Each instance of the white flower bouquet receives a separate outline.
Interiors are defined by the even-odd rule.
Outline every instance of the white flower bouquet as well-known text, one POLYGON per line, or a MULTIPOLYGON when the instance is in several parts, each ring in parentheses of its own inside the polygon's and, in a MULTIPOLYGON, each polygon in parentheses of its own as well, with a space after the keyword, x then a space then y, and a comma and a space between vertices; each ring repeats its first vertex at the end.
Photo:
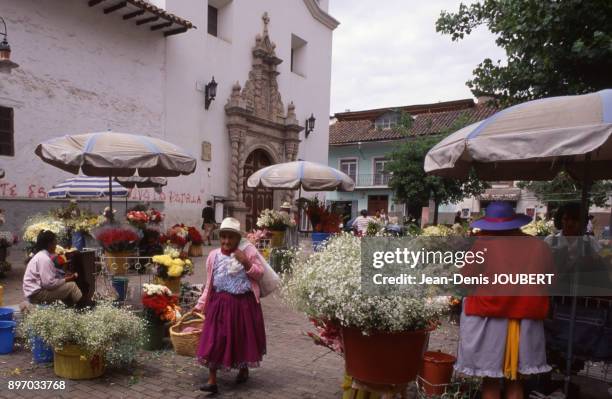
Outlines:
POLYGON ((353 327, 365 332, 381 331, 388 332, 414 331, 430 328, 435 324, 447 306, 427 298, 424 292, 405 293, 401 295, 371 296, 362 291, 361 282, 361 255, 360 238, 345 233, 331 239, 323 251, 314 253, 305 261, 297 261, 292 263, 292 274, 286 279, 282 293, 287 302, 313 319, 332 321, 343 327, 353 327))
POLYGON ((285 230, 287 227, 291 227, 295 226, 295 222, 291 218, 288 213, 269 209, 265 209, 259 216, 256 223, 258 227, 277 231, 281 230, 285 230))
POLYGON ((537 220, 530 223, 522 227, 521 229, 523 233, 534 236, 546 237, 554 233, 555 229, 553 220, 537 220))

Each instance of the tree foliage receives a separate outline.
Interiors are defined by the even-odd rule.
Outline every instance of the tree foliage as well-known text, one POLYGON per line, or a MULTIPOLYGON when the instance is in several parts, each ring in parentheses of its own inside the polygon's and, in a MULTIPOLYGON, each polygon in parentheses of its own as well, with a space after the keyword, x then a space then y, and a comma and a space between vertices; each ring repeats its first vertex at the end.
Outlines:
POLYGON ((451 35, 453 42, 462 39, 479 26, 485 26, 497 36, 496 43, 507 53, 507 64, 487 58, 480 63, 473 72, 474 78, 466 83, 476 96, 485 95, 492 96, 502 105, 509 105, 533 99, 558 95, 579 94, 612 87, 612 15, 612 0, 565 0, 561 1, 541 0, 485 0, 471 5, 460 4, 458 11, 454 13, 443 11, 436 23, 436 31, 451 35))
MULTIPOLYGON (((581 198, 581 188, 580 183, 570 177, 570 176, 563 172, 551 181, 522 181, 517 184, 520 188, 530 190, 536 195, 537 199, 547 205, 549 212, 568 202, 579 202, 581 198)), ((612 183, 609 181, 595 181, 589 192, 591 203, 599 207, 605 207, 610 195, 609 194, 612 190, 612 183)))
POLYGON ((420 136, 410 136, 410 130, 412 119, 408 114, 404 113, 400 118, 399 127, 407 136, 407 140, 400 145, 397 149, 390 154, 390 162, 387 166, 387 171, 393 172, 389 182, 389 187, 394 190, 396 200, 407 204, 409 213, 416 219, 420 218, 421 208, 427 205, 430 198, 435 204, 434 224, 437 223, 437 209, 440 204, 454 203, 472 195, 477 195, 483 192, 489 185, 477 179, 474 173, 465 181, 449 178, 444 178, 426 174, 424 170, 424 160, 428 151, 450 133, 468 124, 469 120, 465 117, 459 117, 451 128, 436 135, 420 136))

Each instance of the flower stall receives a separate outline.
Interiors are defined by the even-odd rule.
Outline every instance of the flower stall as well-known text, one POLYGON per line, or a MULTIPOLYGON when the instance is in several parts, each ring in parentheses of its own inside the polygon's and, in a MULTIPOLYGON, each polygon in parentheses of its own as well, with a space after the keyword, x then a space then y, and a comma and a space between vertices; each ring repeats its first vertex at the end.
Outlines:
POLYGON ((146 330, 147 340, 145 344, 145 349, 150 350, 157 350, 163 348, 164 324, 167 322, 174 323, 180 316, 180 308, 178 305, 178 296, 173 294, 169 288, 163 285, 151 284, 143 284, 143 292, 141 301, 143 306, 143 317, 147 323, 146 330))
POLYGON ((325 207, 316 195, 313 199, 302 199, 302 202, 305 202, 306 206, 305 210, 313 229, 312 238, 313 246, 315 250, 319 250, 322 246, 322 244, 328 240, 332 234, 336 234, 340 232, 341 218, 340 214, 333 213, 330 209, 325 207))
POLYGON ((271 247, 283 247, 285 231, 288 227, 294 227, 295 223, 291 218, 288 213, 269 209, 264 209, 259 216, 257 220, 256 225, 260 228, 269 230, 271 235, 271 247))
POLYGON ((152 261, 156 266, 154 275, 156 282, 169 288, 173 293, 180 294, 180 284, 182 276, 193 273, 193 264, 190 259, 182 257, 180 251, 170 246, 165 248, 163 255, 157 255, 152 257, 152 261))
POLYGON ((97 229, 93 232, 94 236, 105 252, 104 259, 108 270, 116 275, 125 275, 129 266, 130 258, 137 256, 136 249, 141 238, 139 230, 129 226, 106 225, 97 229))
MULTIPOLYGON (((82 312, 57 304, 34 308, 25 316, 19 327, 22 336, 37 337, 54 349, 54 372, 58 377, 77 380, 96 378, 103 375, 107 366, 122 367, 129 365, 134 358, 138 349, 142 346, 145 335, 145 321, 126 308, 118 308, 107 302, 99 302, 96 307, 86 312, 82 312)), ((28 346, 35 340, 29 340, 28 346)))
POLYGON ((373 384, 406 384, 415 379, 426 345, 429 332, 434 328, 449 304, 428 300, 424 292, 415 292, 405 295, 370 296, 361 290, 361 255, 360 238, 349 234, 342 234, 332 238, 320 252, 315 252, 305 261, 292 262, 292 275, 287 277, 283 289, 283 296, 289 304, 317 321, 317 326, 324 329, 324 336, 333 338, 335 329, 340 331, 347 373, 362 382, 373 384))

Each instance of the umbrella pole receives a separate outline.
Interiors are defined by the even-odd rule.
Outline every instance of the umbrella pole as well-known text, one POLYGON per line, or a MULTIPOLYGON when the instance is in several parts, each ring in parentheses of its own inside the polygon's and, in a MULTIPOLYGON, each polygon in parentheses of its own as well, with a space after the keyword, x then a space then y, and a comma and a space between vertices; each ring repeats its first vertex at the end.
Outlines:
MULTIPOLYGON (((579 279, 579 269, 575 269, 572 277, 571 292, 572 298, 568 337, 568 342, 566 358, 566 367, 564 381, 564 394, 568 397, 571 380, 571 370, 573 354, 573 342, 575 330, 575 326, 577 307, 577 299, 579 279)), ((584 156, 585 159, 581 195, 581 210, 580 217, 581 235, 579 239, 577 248, 578 252, 578 259, 584 259, 584 257, 590 249, 590 241, 585 244, 584 236, 589 210, 589 200, 588 193, 590 188, 591 182, 589 173, 591 157, 590 152, 584 156)), ((577 264, 578 268, 580 267, 580 263, 577 264)))
POLYGON ((112 175, 109 175, 109 202, 110 214, 109 219, 112 221, 110 222, 114 222, 113 208, 112 195, 112 175))

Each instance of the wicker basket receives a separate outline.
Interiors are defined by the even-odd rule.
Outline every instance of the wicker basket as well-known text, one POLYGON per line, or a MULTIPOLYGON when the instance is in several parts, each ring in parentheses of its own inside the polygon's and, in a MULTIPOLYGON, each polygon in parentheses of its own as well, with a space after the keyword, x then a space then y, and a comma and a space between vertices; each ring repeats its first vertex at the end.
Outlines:
POLYGON ((180 318, 175 324, 170 327, 170 336, 173 347, 176 353, 180 355, 195 357, 203 326, 204 320, 204 316, 195 312, 188 312, 180 318), (182 330, 187 327, 199 327, 200 330, 195 332, 189 332, 183 333, 182 330))
POLYGON ((188 256, 193 257, 202 257, 203 255, 203 245, 201 244, 193 244, 189 247, 188 256))

